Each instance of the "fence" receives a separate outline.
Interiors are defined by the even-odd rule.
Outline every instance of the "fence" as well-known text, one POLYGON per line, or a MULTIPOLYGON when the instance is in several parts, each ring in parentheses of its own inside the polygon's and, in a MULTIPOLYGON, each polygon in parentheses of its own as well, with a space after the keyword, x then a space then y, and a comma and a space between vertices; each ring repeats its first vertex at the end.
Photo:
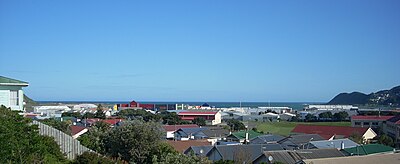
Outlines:
POLYGON ((54 137, 55 140, 60 147, 61 151, 65 154, 68 159, 72 160, 76 158, 76 156, 80 155, 85 152, 88 151, 93 151, 80 144, 80 142, 71 136, 64 133, 63 132, 52 127, 44 124, 37 121, 33 121, 33 125, 34 124, 38 125, 39 129, 39 133, 40 135, 44 135, 54 137))

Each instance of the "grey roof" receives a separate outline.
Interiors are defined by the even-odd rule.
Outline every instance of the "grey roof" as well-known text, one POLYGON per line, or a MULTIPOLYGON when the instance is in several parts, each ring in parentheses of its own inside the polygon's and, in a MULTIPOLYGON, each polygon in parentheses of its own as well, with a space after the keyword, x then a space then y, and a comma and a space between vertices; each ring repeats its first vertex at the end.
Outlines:
POLYGON ((211 153, 211 151, 217 151, 222 155, 222 159, 225 160, 233 160, 236 158, 234 157, 243 156, 248 157, 252 161, 261 155, 265 151, 283 150, 283 148, 278 144, 255 144, 251 145, 217 145, 208 153, 211 153))
POLYGON ((213 137, 225 137, 229 135, 229 130, 225 129, 206 129, 202 131, 202 132, 210 138, 213 137))
POLYGON ((295 149, 304 145, 311 141, 316 141, 325 140, 324 138, 317 134, 300 134, 296 135, 292 135, 283 139, 277 142, 284 148, 288 150, 295 149))
POLYGON ((272 162, 280 162, 288 164, 294 164, 306 159, 330 158, 335 157, 344 157, 344 156, 341 152, 336 149, 310 149, 306 150, 298 150, 294 151, 292 150, 276 151, 272 151, 264 152, 264 154, 258 158, 257 159, 258 162, 265 162, 267 161, 262 161, 262 159, 265 160, 269 158, 271 156, 273 160, 272 162))
POLYGON ((340 139, 330 140, 312 141, 309 143, 314 147, 320 149, 328 148, 332 148, 341 149, 342 142, 344 144, 344 148, 350 148, 355 147, 360 145, 351 140, 346 138, 347 139, 340 139))
POLYGON ((194 155, 199 156, 207 156, 205 155, 209 153, 208 152, 214 147, 212 145, 209 145, 205 146, 192 146, 188 148, 188 149, 184 151, 184 154, 188 155, 192 155, 191 154, 193 151, 194 155))
POLYGON ((258 136, 250 140, 250 143, 253 144, 264 144, 268 143, 275 142, 279 141, 285 138, 285 137, 278 135, 271 134, 267 134, 267 135, 258 136))
POLYGON ((208 129, 206 128, 181 128, 177 130, 180 131, 181 131, 188 135, 190 134, 194 134, 201 131, 208 129))

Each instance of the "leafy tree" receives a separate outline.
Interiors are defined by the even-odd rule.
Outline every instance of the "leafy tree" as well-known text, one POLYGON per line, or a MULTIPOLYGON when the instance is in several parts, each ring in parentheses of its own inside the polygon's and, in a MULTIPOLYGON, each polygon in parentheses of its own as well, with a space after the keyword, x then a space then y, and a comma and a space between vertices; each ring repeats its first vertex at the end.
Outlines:
POLYGON ((359 144, 363 144, 364 143, 364 139, 362 135, 358 133, 352 133, 354 134, 350 135, 349 139, 350 139, 355 142, 359 144))
POLYGON ((133 120, 134 119, 141 119, 147 122, 148 121, 156 121, 156 122, 161 120, 161 116, 157 115, 147 111, 138 109, 139 110, 133 109, 125 109, 117 113, 117 116, 127 119, 133 120))
POLYGON ((319 114, 319 118, 326 119, 332 119, 333 116, 331 112, 329 110, 328 112, 324 112, 319 114))
POLYGON ((194 119, 193 122, 193 123, 198 125, 199 126, 205 126, 206 124, 206 120, 205 119, 201 117, 198 117, 194 119))
POLYGON ((310 122, 316 119, 316 116, 315 116, 311 114, 307 114, 305 117, 305 121, 308 122, 310 122))
POLYGON ((163 124, 173 125, 178 124, 182 124, 183 122, 179 116, 174 112, 169 112, 165 111, 160 114, 162 118, 163 122, 163 124))
POLYGON ((96 118, 96 115, 92 113, 88 112, 86 112, 86 113, 81 117, 86 119, 87 118, 96 118))
POLYGON ((96 152, 100 153, 104 153, 104 150, 102 140, 105 136, 108 131, 112 129, 110 127, 107 123, 101 122, 96 122, 89 130, 88 132, 82 135, 78 138, 77 138, 80 142, 83 145, 96 152))
POLYGON ((347 119, 348 115, 349 116, 347 112, 343 111, 340 112, 336 113, 333 115, 333 118, 338 121, 342 121, 347 119))
POLYGON ((0 143, 1 147, 0 152, 0 163, 63 163, 67 162, 67 161, 61 152, 59 147, 52 137, 44 136, 39 135, 38 129, 37 125, 32 125, 30 119, 23 117, 16 112, 2 105, 0 107, 0 143))
POLYGON ((235 162, 231 160, 221 160, 223 159, 216 161, 215 160, 214 164, 235 164, 235 162))
POLYGON ((123 160, 128 161, 134 163, 151 163, 153 158, 152 153, 160 147, 157 146, 161 143, 161 139, 165 137, 162 128, 159 123, 153 122, 144 122, 137 120, 125 122, 123 126, 116 127, 107 133, 106 134, 103 140, 104 148, 106 154, 112 157, 119 157, 123 160))
POLYGON ((64 112, 63 114, 62 112, 62 117, 71 117, 78 118, 82 118, 82 115, 78 112, 64 112))
POLYGON ((97 110, 94 117, 96 118, 105 119, 106 117, 105 112, 104 114, 103 108, 101 104, 99 104, 97 108, 97 110))
POLYGON ((74 164, 122 164, 123 162, 124 161, 118 160, 114 160, 110 158, 105 157, 95 153, 91 152, 84 152, 84 153, 76 157, 76 159, 71 163, 74 164))
POLYGON ((383 144, 389 146, 394 146, 394 142, 392 138, 384 134, 380 136, 378 140, 378 143, 383 144))
POLYGON ((239 120, 231 119, 232 120, 228 120, 227 123, 228 126, 232 128, 230 129, 236 130, 234 131, 241 130, 245 130, 246 128, 244 124, 240 121, 239 120))

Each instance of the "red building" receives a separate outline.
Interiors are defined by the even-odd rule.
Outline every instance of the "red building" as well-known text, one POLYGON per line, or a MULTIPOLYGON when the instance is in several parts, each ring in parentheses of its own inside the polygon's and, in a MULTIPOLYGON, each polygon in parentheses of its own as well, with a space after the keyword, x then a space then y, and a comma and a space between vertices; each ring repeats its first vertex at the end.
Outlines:
POLYGON ((211 125, 215 125, 221 123, 221 114, 218 112, 208 112, 210 111, 204 112, 193 112, 188 111, 184 112, 179 112, 178 115, 182 120, 192 121, 196 118, 203 118, 207 121, 211 123, 211 125))

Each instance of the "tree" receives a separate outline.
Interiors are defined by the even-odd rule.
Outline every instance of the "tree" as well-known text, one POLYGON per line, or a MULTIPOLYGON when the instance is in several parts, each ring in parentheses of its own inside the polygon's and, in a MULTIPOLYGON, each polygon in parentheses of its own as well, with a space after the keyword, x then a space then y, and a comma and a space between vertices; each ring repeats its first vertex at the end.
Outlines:
POLYGON ((0 143, 1 147, 0 152, 0 163, 62 163, 67 162, 65 158, 61 152, 59 147, 52 137, 45 136, 41 136, 38 131, 38 126, 30 124, 32 119, 25 118, 20 115, 16 112, 2 105, 0 107, 0 143))
POLYGON ((137 119, 146 121, 156 121, 156 122, 161 120, 161 116, 154 114, 150 112, 148 112, 144 110, 138 109, 139 110, 133 109, 125 109, 117 113, 117 116, 127 119, 134 120, 132 119, 137 119))
POLYGON ((198 117, 194 119, 193 122, 193 123, 198 125, 199 126, 205 126, 206 124, 206 120, 205 119, 201 117, 198 117))
POLYGON ((106 133, 110 130, 111 130, 110 126, 106 123, 100 121, 98 122, 97 122, 90 128, 88 132, 82 135, 78 138, 77 138, 80 142, 83 145, 96 152, 100 153, 104 153, 104 147, 102 141, 103 138, 104 140, 106 133))
POLYGON ((159 148, 158 146, 160 143, 162 138, 165 138, 165 134, 162 129, 162 127, 158 123, 150 121, 151 122, 145 122, 138 120, 132 121, 126 121, 123 126, 115 127, 106 134, 103 140, 104 148, 106 154, 112 157, 119 157, 123 160, 128 161, 134 163, 151 163, 153 158, 152 154, 155 150, 159 148))
POLYGON ((62 112, 62 117, 71 117, 78 118, 82 118, 82 115, 78 112, 64 112, 63 114, 62 112))
POLYGON ((307 114, 305 117, 305 121, 308 122, 312 121, 316 119, 316 116, 315 116, 311 114, 307 114))
POLYGON ((232 128, 230 129, 236 130, 234 131, 241 130, 245 130, 246 128, 244 124, 240 121, 239 120, 231 119, 232 120, 228 120, 227 123, 228 126, 232 128))
POLYGON ((71 128, 70 128, 72 124, 73 123, 69 120, 65 121, 59 121, 52 118, 48 119, 47 119, 40 121, 43 123, 50 126, 63 132, 69 135, 71 135, 71 128))
POLYGON ((363 144, 364 142, 364 138, 361 134, 357 133, 353 133, 349 138, 353 141, 359 144, 363 144))
POLYGON ((343 111, 340 112, 336 113, 333 115, 333 118, 338 121, 342 121, 347 119, 348 115, 349 116, 347 112, 343 111))
POLYGON ((332 119, 333 116, 331 112, 329 110, 328 112, 324 112, 319 114, 319 118, 326 119, 324 120, 332 119))
POLYGON ((84 153, 76 157, 76 159, 71 163, 74 164, 121 164, 124 162, 120 160, 114 160, 100 155, 92 152, 84 152, 84 153))
POLYGON ((394 142, 392 138, 384 134, 380 136, 378 140, 378 143, 383 144, 389 146, 394 146, 394 142))
POLYGON ((97 110, 95 114, 95 118, 105 119, 106 117, 105 112, 104 114, 103 108, 101 104, 99 104, 97 108, 97 110))

